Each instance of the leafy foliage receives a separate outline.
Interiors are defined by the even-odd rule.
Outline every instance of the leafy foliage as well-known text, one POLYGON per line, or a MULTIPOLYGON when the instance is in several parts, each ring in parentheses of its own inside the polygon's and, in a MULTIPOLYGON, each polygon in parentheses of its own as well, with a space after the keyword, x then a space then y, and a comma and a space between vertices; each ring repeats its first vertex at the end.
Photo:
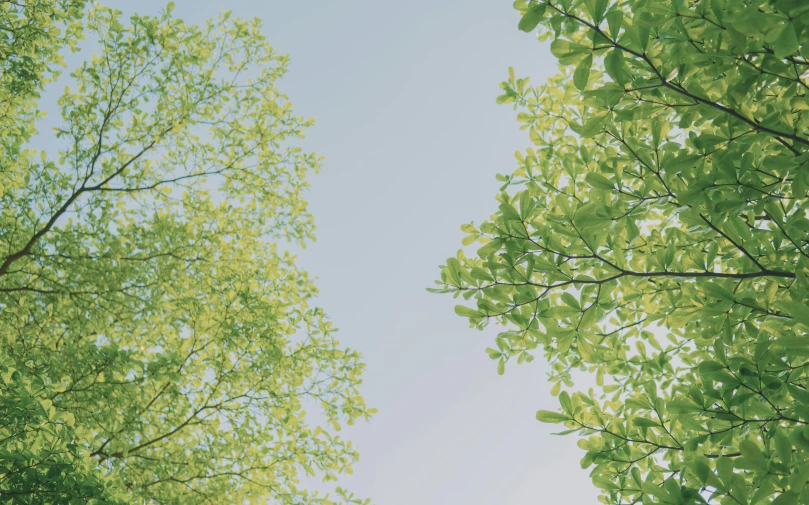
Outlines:
MULTIPOLYGON (((6 145, 0 177, 0 378, 0 497, 19 503, 159 503, 163 504, 236 503, 330 504, 331 498, 299 487, 300 477, 306 474, 333 481, 359 457, 351 443, 335 433, 344 423, 373 414, 357 391, 363 366, 358 353, 340 346, 324 313, 310 303, 317 290, 282 244, 307 242, 314 228, 303 197, 307 174, 319 169, 320 158, 294 144, 311 121, 294 115, 287 99, 275 86, 287 67, 287 57, 276 53, 262 36, 260 23, 224 15, 201 26, 188 25, 171 16, 171 6, 159 17, 135 16, 125 23, 119 12, 92 4, 81 20, 82 30, 99 42, 99 52, 74 70, 59 103, 60 124, 55 131, 57 150, 41 151, 20 141, 15 150, 6 145), (304 406, 321 407, 322 422, 309 423, 304 406)), ((57 57, 46 51, 39 66, 46 68, 57 57)), ((350 503, 364 503, 339 488, 337 494, 350 503)), ((13 93, 8 81, 3 81, 3 101, 13 93)))
POLYGON ((86 0, 34 0, 25 2, 4 1, 0 7, 0 63, 4 88, 18 94, 23 94, 42 85, 42 80, 58 66, 65 64, 59 52, 65 46, 75 48, 82 31, 80 20, 86 0))
POLYGON ((81 429, 75 425, 75 418, 72 413, 55 408, 51 398, 63 390, 63 386, 44 383, 41 377, 28 377, 12 366, 3 365, 0 372, 0 436, 3 440, 0 451, 0 474, 3 478, 1 495, 12 503, 34 504, 39 503, 66 504, 87 503, 91 500, 105 504, 123 504, 121 488, 98 468, 98 463, 80 444, 82 437, 81 429))
MULTIPOLYGON (((43 86, 58 76, 60 68, 64 65, 63 49, 75 50, 78 42, 82 37, 82 25, 79 21, 85 4, 85 0, 32 0, 23 2, 0 1, 0 91, 0 144, 4 157, 13 159, 18 157, 23 144, 35 133, 35 121, 43 112, 38 110, 36 101, 43 86)), ((8 160, 4 159, 0 163, 0 175, 9 172, 8 160)), ((0 193, 4 183, 0 177, 0 193)))
POLYGON ((581 435, 582 467, 590 467, 604 504, 809 504, 809 360, 809 200, 809 4, 801 0, 517 0, 521 31, 537 31, 560 62, 560 74, 537 88, 511 74, 498 101, 519 108, 518 120, 530 135, 532 147, 517 155, 518 169, 503 177, 498 212, 480 226, 466 225, 464 245, 481 244, 475 255, 460 252, 442 267, 438 292, 450 292, 472 302, 455 310, 479 328, 494 319, 508 327, 497 336, 497 348, 487 350, 502 372, 508 360, 531 361, 540 347, 552 366, 553 393, 559 396, 561 411, 538 411, 539 421, 558 423, 581 435), (594 373, 598 389, 571 392, 574 369, 594 373))

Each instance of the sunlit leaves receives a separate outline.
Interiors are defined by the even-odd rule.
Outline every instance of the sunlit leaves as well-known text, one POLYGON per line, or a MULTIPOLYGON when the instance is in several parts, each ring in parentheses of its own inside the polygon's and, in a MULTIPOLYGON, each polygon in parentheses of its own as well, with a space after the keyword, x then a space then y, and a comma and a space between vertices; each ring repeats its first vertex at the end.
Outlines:
POLYGON ((457 309, 477 328, 493 321, 504 324, 496 357, 500 369, 527 354, 543 351, 551 366, 552 393, 559 396, 563 413, 540 409, 537 418, 579 433, 594 484, 603 490, 602 501, 609 504, 696 503, 809 503, 805 472, 809 464, 807 370, 809 351, 809 203, 806 199, 809 168, 809 119, 807 101, 809 6, 797 1, 542 0, 514 3, 524 20, 536 21, 528 12, 545 9, 535 28, 562 66, 559 74, 533 89, 511 72, 498 102, 513 104, 532 145, 518 156, 515 172, 500 175, 499 211, 466 235, 470 251, 460 251, 442 270, 439 288, 467 300, 467 309, 457 309), (575 369, 593 374, 597 389, 571 393, 575 369))
POLYGON ((81 428, 76 426, 73 413, 56 408, 51 399, 65 387, 47 384, 39 377, 27 375, 25 369, 18 369, 11 365, 12 361, 4 356, 0 362, 0 452, 0 474, 3 478, 0 497, 34 497, 33 501, 26 498, 20 503, 34 503, 73 504, 92 499, 101 504, 128 504, 123 488, 106 474, 86 448, 81 445, 81 428))
POLYGON ((541 4, 531 6, 519 21, 519 29, 526 32, 530 32, 534 30, 542 19, 546 9, 546 5, 541 4))
POLYGON ((569 420, 568 416, 551 411, 539 410, 536 415, 536 419, 542 422, 553 423, 560 423, 569 420))
MULTIPOLYGON (((336 431, 373 413, 358 392, 363 367, 358 352, 341 347, 324 312, 313 305, 316 288, 285 245, 309 241, 314 227, 304 198, 309 174, 318 170, 321 159, 296 145, 312 120, 297 116, 276 84, 288 62, 267 43, 259 23, 224 14, 202 26, 188 25, 170 15, 171 5, 159 17, 135 16, 125 21, 118 12, 94 4, 75 22, 100 50, 77 67, 51 115, 61 118, 46 151, 36 151, 24 135, 5 132, 0 198, 0 319, 3 327, 0 370, 17 369, 1 382, 0 415, 24 429, 0 435, 0 497, 48 495, 48 500, 24 503, 117 503, 121 498, 134 503, 192 504, 243 503, 323 504, 363 502, 340 489, 336 499, 309 492, 298 484, 304 474, 332 481, 350 470, 359 455, 336 431), (21 464, 13 456, 26 444, 34 444, 21 464), (30 409, 14 410, 26 393, 30 409), (315 423, 305 411, 319 409, 315 423)), ((42 51, 44 69, 59 58, 42 51)), ((9 119, 23 131, 26 115, 9 119)), ((3 100, 13 95, 8 85, 2 85, 3 100)))
POLYGON ((586 88, 588 82, 593 61, 593 57, 592 54, 586 57, 579 62, 575 69, 573 81, 576 88, 582 91, 586 88))

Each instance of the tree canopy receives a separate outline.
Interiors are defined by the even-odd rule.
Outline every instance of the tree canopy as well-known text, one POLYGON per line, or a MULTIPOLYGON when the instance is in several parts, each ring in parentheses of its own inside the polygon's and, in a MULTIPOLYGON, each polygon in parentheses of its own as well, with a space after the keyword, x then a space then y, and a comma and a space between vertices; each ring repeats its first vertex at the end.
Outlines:
POLYGON ((337 487, 337 499, 306 490, 299 482, 305 474, 329 481, 350 470, 358 455, 351 443, 338 435, 339 426, 373 414, 358 392, 363 367, 358 352, 341 347, 323 311, 312 304, 316 289, 306 272, 298 268, 287 244, 303 244, 312 238, 313 224, 304 199, 308 174, 318 171, 321 157, 302 150, 297 141, 312 121, 295 115, 276 83, 287 68, 287 57, 270 47, 257 20, 243 20, 226 13, 202 26, 188 25, 171 15, 171 5, 160 15, 123 18, 120 12, 94 4, 63 0, 45 0, 0 6, 0 30, 13 36, 0 41, 4 77, 0 81, 0 101, 16 112, 2 119, 17 130, 3 128, 0 165, 0 499, 23 504, 133 503, 186 504, 250 503, 329 504, 335 501, 362 502, 337 487), (72 68, 56 110, 42 111, 36 100, 82 32, 92 42, 93 57, 72 68), (59 116, 53 133, 36 131, 36 119, 46 111, 59 116), (20 61, 28 65, 15 76, 11 71, 20 61), (305 408, 319 410, 313 422, 305 408))
POLYGON ((465 245, 479 244, 475 252, 461 250, 442 266, 438 289, 469 301, 455 310, 478 328, 493 320, 505 326, 488 352, 502 373, 507 361, 529 362, 541 351, 551 364, 552 389, 562 408, 537 412, 538 420, 565 425, 564 433, 576 432, 602 502, 612 504, 809 504, 809 242, 809 2, 793 0, 518 0, 519 28, 547 42, 560 65, 559 74, 538 87, 511 72, 498 102, 513 104, 532 146, 517 155, 517 169, 502 176, 498 209, 485 223, 464 225, 465 245), (597 387, 578 391, 571 380, 577 370, 593 373, 597 387))

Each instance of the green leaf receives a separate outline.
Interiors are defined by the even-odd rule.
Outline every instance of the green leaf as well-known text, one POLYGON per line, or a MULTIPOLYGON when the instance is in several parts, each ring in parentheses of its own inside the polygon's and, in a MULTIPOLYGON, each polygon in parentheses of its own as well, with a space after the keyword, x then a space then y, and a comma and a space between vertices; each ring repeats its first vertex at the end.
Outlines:
POLYGON ((507 203, 503 203, 500 205, 500 209, 506 219, 518 221, 522 221, 522 218, 518 211, 511 205, 507 203))
POLYGON ((571 399, 569 395, 566 391, 562 391, 559 395, 560 404, 565 412, 569 414, 573 411, 572 403, 571 399))
POLYGON ((623 21, 623 12, 619 9, 613 9, 605 15, 608 23, 609 33, 613 39, 617 39, 621 29, 623 21))
POLYGON ((776 41, 773 48, 774 53, 777 58, 784 58, 791 55, 796 54, 799 48, 799 43, 795 31, 793 23, 787 23, 782 30, 780 35, 776 41))
POLYGON ((792 459, 792 445, 788 438, 781 429, 778 429, 773 438, 777 453, 782 463, 789 465, 792 459))
POLYGON ((717 202, 715 207, 717 213, 721 213, 731 211, 735 213, 741 213, 743 209, 747 204, 747 200, 737 200, 731 199, 729 200, 724 200, 717 202))
POLYGON ((698 366, 699 372, 703 374, 711 374, 711 373, 726 369, 726 367, 720 363, 713 361, 707 360, 701 362, 698 366))
POLYGON ((571 294, 566 292, 561 295, 562 301, 566 304, 576 309, 577 310, 581 310, 581 306, 576 298, 571 294))
MULTIPOLYGON (((784 300, 777 300, 776 305, 783 311, 788 314, 797 322, 809 328, 809 312, 806 308, 806 305, 799 302, 784 300)), ((777 341, 782 345, 786 345, 787 339, 781 338, 777 341)), ((797 345, 790 344, 791 347, 799 346, 801 341, 805 341, 805 339, 796 339, 797 345)))
POLYGON ((747 468, 753 468, 761 472, 767 473, 768 469, 767 459, 755 443, 748 439, 741 442, 739 447, 743 457, 743 460, 747 468))
POLYGON ((667 491, 663 487, 651 482, 647 481, 641 486, 641 490, 645 493, 655 497, 666 502, 670 502, 670 497, 667 491))
POLYGON ((531 6, 521 18, 518 27, 522 31, 527 32, 531 32, 534 30, 544 17, 547 4, 542 3, 531 6))
POLYGON ((537 420, 547 423, 562 423, 568 421, 570 418, 566 415, 556 412, 544 410, 539 410, 536 414, 537 420))
POLYGON ((721 481, 725 486, 725 487, 729 487, 732 481, 734 475, 734 462, 732 458, 728 457, 718 457, 715 462, 717 472, 719 477, 721 481))
POLYGON ((482 258, 486 258, 492 254, 496 253, 498 251, 503 247, 503 243, 501 239, 495 239, 479 248, 477 251, 478 256, 482 258))
POLYGON ((707 296, 720 299, 729 301, 734 299, 733 293, 729 290, 723 286, 716 282, 708 282, 703 285, 702 288, 704 292, 707 296))
POLYGON ((703 485, 707 483, 710 475, 711 475, 711 470, 709 464, 705 460, 705 458, 698 458, 688 463, 688 464, 699 480, 699 482, 703 485))
POLYGON ((581 91, 585 90, 589 79, 593 58, 592 53, 579 62, 574 72, 574 80, 573 80, 575 87, 581 91))
POLYGON ((473 318, 479 318, 483 315, 478 311, 462 305, 455 305, 455 313, 460 316, 464 317, 473 318))
POLYGON ((609 191, 614 191, 614 183, 605 177, 597 173, 593 172, 586 173, 585 179, 589 184, 595 188, 601 189, 609 191))
POLYGON ((628 81, 625 66, 623 51, 616 49, 610 51, 608 55, 604 59, 604 65, 607 73, 614 81, 620 85, 624 85, 628 81))
POLYGON ((782 493, 774 499, 771 503, 771 505, 797 505, 798 503, 799 495, 790 491, 782 493))
POLYGON ((550 47, 553 55, 560 59, 568 59, 568 58, 581 56, 590 53, 591 51, 590 47, 582 44, 570 42, 570 41, 562 39, 557 39, 552 42, 550 47))
POLYGON ((494 279, 489 273, 479 267, 475 267, 470 270, 470 275, 474 278, 480 280, 489 281, 493 281, 494 279))
POLYGON ((597 24, 598 24, 603 20, 605 11, 606 11, 608 4, 608 0, 586 0, 585 3, 589 14, 592 20, 597 24))
POLYGON ((576 133, 585 138, 590 138, 600 133, 604 130, 604 127, 608 120, 608 116, 593 116, 585 124, 579 125, 573 122, 569 122, 569 127, 576 133))

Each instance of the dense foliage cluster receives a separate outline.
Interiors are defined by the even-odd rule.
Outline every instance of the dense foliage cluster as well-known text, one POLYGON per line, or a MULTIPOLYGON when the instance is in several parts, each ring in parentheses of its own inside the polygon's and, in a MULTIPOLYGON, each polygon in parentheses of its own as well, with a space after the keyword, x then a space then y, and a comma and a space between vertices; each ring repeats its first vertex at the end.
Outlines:
MULTIPOLYGON (((159 17, 135 16, 125 21, 117 11, 76 1, 44 0, 33 2, 4 2, 0 8, 1 102, 4 108, 0 162, 0 501, 23 504, 148 503, 158 504, 235 503, 330 504, 332 499, 299 486, 303 474, 334 480, 358 458, 353 445, 336 434, 342 424, 372 414, 357 391, 363 366, 356 352, 340 347, 322 311, 311 304, 316 289, 283 244, 309 241, 313 228, 303 195, 307 174, 318 170, 320 159, 295 144, 311 121, 296 116, 275 82, 285 73, 287 58, 271 49, 258 23, 224 15, 201 26, 188 25, 171 16, 171 6, 159 17), (73 68, 58 104, 56 130, 35 135, 39 91, 55 78, 64 56, 84 33, 98 48, 91 59, 73 68), (308 423, 306 407, 320 408, 322 421, 308 423)), ((361 502, 338 488, 342 500, 361 502)))
POLYGON ((4 90, 0 98, 0 124, 3 136, 18 140, 25 133, 16 119, 36 108, 33 99, 42 85, 52 78, 60 66, 64 64, 63 49, 74 49, 81 37, 83 25, 79 20, 86 0, 27 0, 23 2, 3 1, 0 5, 0 89, 4 90))
POLYGON ((558 423, 581 436, 580 443, 604 504, 809 504, 809 199, 809 3, 799 0, 518 0, 519 28, 548 42, 560 65, 560 74, 535 88, 512 73, 498 102, 514 104, 533 145, 518 155, 518 169, 503 179, 498 211, 480 226, 465 225, 465 245, 480 244, 475 254, 460 252, 443 266, 437 291, 454 293, 470 301, 456 310, 479 328, 492 320, 506 324, 489 353, 502 369, 508 360, 530 361, 542 351, 552 365, 553 392, 559 396, 561 411, 539 411, 539 420, 558 423), (572 370, 593 372, 599 387, 586 392, 572 389, 572 370))

